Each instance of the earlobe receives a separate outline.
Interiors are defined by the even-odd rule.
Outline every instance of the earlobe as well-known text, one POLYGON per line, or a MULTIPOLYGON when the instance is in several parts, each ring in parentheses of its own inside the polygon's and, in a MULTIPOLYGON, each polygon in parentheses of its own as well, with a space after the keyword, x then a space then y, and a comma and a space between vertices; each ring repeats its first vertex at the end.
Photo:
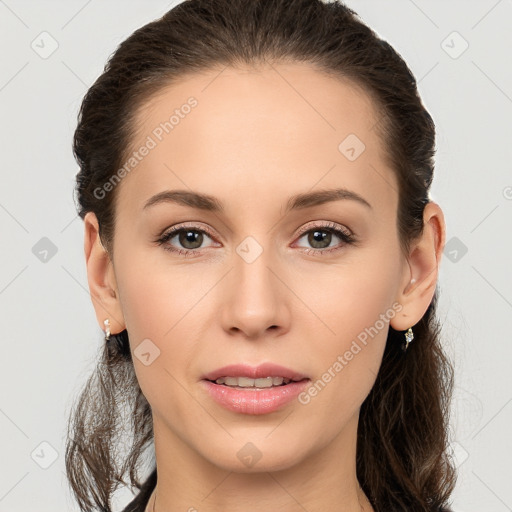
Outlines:
POLYGON ((416 324, 423 316, 431 303, 436 287, 440 262, 445 242, 445 225, 443 213, 440 207, 435 202, 430 202, 425 206, 423 219, 424 225, 423 232, 411 246, 411 251, 408 257, 406 273, 399 293, 396 299, 402 306, 402 310, 389 322, 395 330, 403 331, 416 324))
POLYGON ((113 334, 124 330, 125 325, 123 316, 112 262, 108 253, 102 245, 99 235, 99 227, 96 215, 92 212, 88 212, 84 218, 84 249, 89 287, 91 298, 96 314, 97 320, 102 330, 105 330, 104 320, 108 318, 110 322, 110 327, 113 334))

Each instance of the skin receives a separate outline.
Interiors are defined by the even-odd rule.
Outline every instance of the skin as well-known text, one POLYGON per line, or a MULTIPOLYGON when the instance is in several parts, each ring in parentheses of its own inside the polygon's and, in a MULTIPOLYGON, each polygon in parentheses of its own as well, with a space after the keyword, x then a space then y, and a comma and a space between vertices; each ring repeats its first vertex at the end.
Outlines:
POLYGON ((389 321, 396 330, 406 330, 420 320, 433 298, 445 236, 443 211, 432 201, 425 207, 423 235, 412 243, 409 254, 401 253, 396 224, 398 199, 396 175, 386 164, 383 145, 373 128, 379 118, 368 96, 348 82, 333 79, 304 64, 287 63, 259 68, 217 70, 188 76, 148 101, 137 117, 136 148, 173 111, 193 95, 199 104, 120 182, 113 262, 100 244, 95 213, 85 216, 85 252, 89 285, 99 325, 109 317, 113 334, 128 329, 132 352, 148 337, 161 354, 147 367, 134 355, 134 367, 141 389, 152 407, 158 475, 156 511, 201 510, 230 512, 278 509, 286 512, 330 510, 354 512, 373 510, 356 479, 356 436, 360 406, 372 388, 381 363, 389 323, 305 406, 295 400, 273 413, 257 416, 230 412, 214 402, 199 384, 202 374, 227 364, 243 362, 253 365, 270 361, 301 371, 316 382, 359 335, 397 302, 402 308, 389 321), (224 204, 224 213, 214 213, 168 202, 143 210, 144 203, 157 192, 176 189, 192 190, 214 196, 224 204), (365 198, 371 209, 353 200, 339 200, 284 214, 286 202, 294 194, 339 187, 350 189, 365 198), (166 244, 183 250, 194 246, 195 258, 169 252, 154 242, 162 232, 184 221, 198 229, 210 228, 214 236, 204 234, 202 244, 184 246, 176 236, 166 244), (346 244, 334 234, 322 247, 298 231, 312 222, 311 228, 331 222, 357 236, 356 245, 346 244), (337 147, 352 132, 367 146, 355 161, 348 160, 337 147), (264 251, 249 264, 235 250, 247 236, 252 236, 264 251), (248 441, 254 444, 262 457, 252 468, 244 465, 236 454, 248 441), (303 248, 316 248, 325 254, 307 254, 303 248))

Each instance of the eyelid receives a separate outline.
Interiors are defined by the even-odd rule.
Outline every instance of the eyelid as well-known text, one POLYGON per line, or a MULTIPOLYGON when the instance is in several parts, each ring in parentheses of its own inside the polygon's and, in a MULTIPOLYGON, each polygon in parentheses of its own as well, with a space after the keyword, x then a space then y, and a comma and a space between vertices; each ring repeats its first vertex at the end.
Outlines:
POLYGON ((329 230, 328 229, 340 230, 348 236, 354 236, 351 230, 342 225, 340 225, 331 221, 325 221, 327 222, 319 221, 310 221, 302 227, 297 235, 300 237, 307 232, 314 228, 329 230))
MULTIPOLYGON (((311 221, 302 226, 296 236, 300 237, 314 228, 325 229, 337 229, 343 232, 348 236, 353 236, 352 231, 342 225, 329 221, 322 223, 322 221, 311 221)), ((164 230, 158 237, 162 237, 170 233, 176 232, 182 229, 187 229, 187 228, 198 231, 203 231, 212 238, 216 238, 216 237, 207 225, 201 226, 197 222, 189 221, 188 222, 180 223, 164 230)))
POLYGON ((167 228, 159 235, 160 238, 168 234, 178 232, 178 231, 188 229, 200 232, 204 232, 212 238, 216 238, 216 236, 210 228, 205 225, 200 225, 202 224, 197 222, 191 221, 187 221, 189 222, 179 223, 167 228))

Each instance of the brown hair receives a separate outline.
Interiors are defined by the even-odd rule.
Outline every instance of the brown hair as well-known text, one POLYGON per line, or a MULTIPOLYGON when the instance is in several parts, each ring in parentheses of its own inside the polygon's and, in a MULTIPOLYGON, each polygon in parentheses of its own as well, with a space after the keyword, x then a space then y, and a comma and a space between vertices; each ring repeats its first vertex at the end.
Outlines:
MULTIPOLYGON (((302 62, 328 74, 347 79, 370 95, 379 115, 376 126, 399 184, 398 229, 402 249, 407 255, 411 242, 423 232, 423 213, 433 176, 435 127, 418 94, 416 80, 399 54, 360 20, 356 13, 338 1, 327 3, 317 0, 187 0, 173 8, 162 17, 140 28, 121 43, 83 99, 72 149, 80 167, 76 188, 80 217, 93 210, 98 219, 101 240, 112 259, 115 221, 115 201, 119 187, 115 187, 104 198, 95 193, 120 168, 136 132, 135 113, 150 97, 185 75, 226 66, 258 65, 267 62, 302 62)), ((437 287, 431 304, 414 329, 415 339, 405 354, 399 349, 404 335, 390 327, 382 363, 376 382, 361 408, 357 444, 357 478, 376 511, 436 511, 445 506, 455 486, 456 471, 448 455, 448 417, 453 385, 453 368, 442 350, 436 308, 438 293, 437 287)), ((127 485, 123 477, 129 473, 131 487, 142 488, 137 475, 144 448, 149 447, 153 437, 151 409, 137 384, 126 329, 104 346, 98 366, 84 388, 69 418, 66 469, 70 485, 83 512, 94 507, 110 512, 112 494, 119 485, 127 485), (130 414, 132 439, 125 460, 119 460, 118 443, 127 435, 123 414, 130 414)))

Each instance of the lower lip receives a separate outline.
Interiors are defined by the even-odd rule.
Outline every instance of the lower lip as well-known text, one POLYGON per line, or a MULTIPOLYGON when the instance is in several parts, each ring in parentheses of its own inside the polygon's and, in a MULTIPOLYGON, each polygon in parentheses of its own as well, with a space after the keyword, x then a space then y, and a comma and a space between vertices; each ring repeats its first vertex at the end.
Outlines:
POLYGON ((245 388, 247 389, 234 388, 219 384, 206 380, 201 381, 205 386, 207 391, 216 402, 228 409, 235 412, 246 414, 258 415, 270 413, 276 411, 296 398, 309 384, 311 380, 308 379, 297 382, 291 382, 287 385, 268 388, 245 388))

